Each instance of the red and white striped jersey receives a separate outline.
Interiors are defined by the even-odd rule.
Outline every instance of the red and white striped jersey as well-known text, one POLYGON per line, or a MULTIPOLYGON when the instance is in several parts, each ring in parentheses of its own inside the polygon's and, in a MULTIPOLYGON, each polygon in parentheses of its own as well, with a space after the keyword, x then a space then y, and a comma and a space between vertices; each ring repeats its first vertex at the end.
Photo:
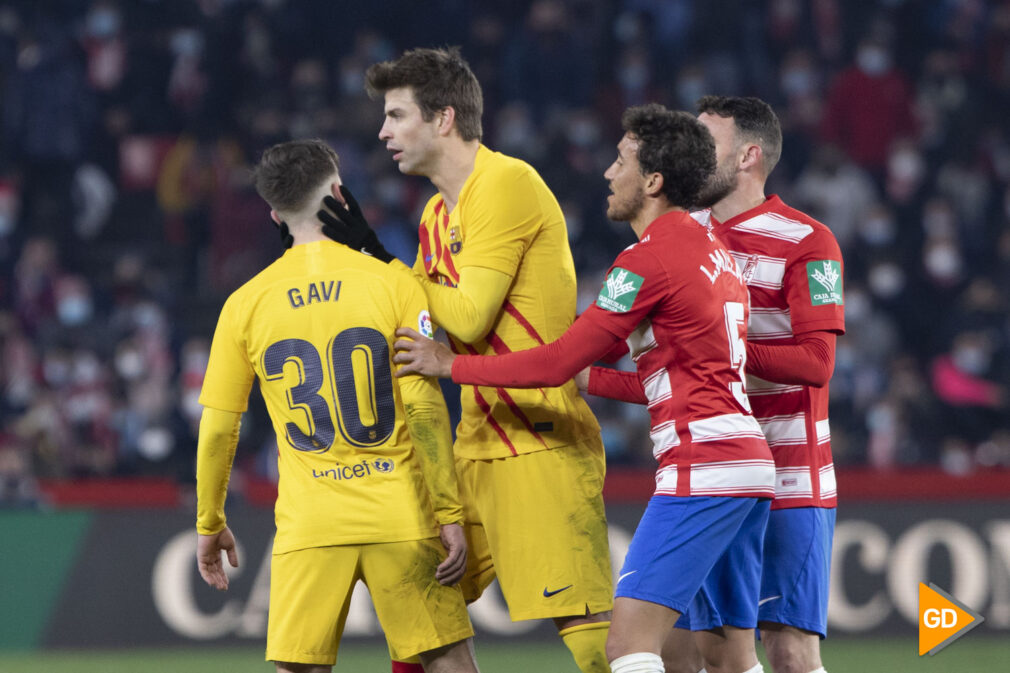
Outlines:
POLYGON ((748 296, 738 268, 721 242, 684 212, 673 212, 656 219, 643 233, 641 240, 617 256, 596 302, 580 318, 590 319, 627 342, 647 399, 654 455, 659 462, 656 493, 680 496, 716 496, 771 497, 774 492, 774 465, 767 443, 749 407, 743 384, 748 296))
MULTIPOLYGON (((797 334, 816 331, 844 332, 843 266, 841 253, 835 237, 825 225, 784 204, 778 196, 772 195, 762 204, 724 222, 710 221, 714 232, 726 244, 751 292, 747 339, 769 345, 793 344, 797 334)), ((774 383, 749 375, 746 386, 750 402, 774 456, 776 468, 774 508, 812 507, 836 507, 836 481, 831 453, 828 414, 828 388, 774 383)), ((710 211, 701 211, 693 216, 704 223, 710 219, 710 211)))

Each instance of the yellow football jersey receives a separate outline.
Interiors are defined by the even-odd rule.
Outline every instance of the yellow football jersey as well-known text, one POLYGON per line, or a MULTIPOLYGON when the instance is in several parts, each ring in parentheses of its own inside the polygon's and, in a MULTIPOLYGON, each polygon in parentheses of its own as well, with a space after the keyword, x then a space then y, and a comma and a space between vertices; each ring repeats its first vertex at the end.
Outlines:
POLYGON ((278 438, 280 478, 275 513, 277 531, 273 553, 320 546, 419 539, 438 534, 431 502, 405 421, 404 403, 444 403, 436 381, 417 376, 395 379, 391 359, 395 329, 403 325, 430 333, 425 296, 416 281, 378 261, 330 241, 296 245, 228 298, 219 317, 200 401, 205 406, 232 412, 245 411, 252 382, 257 377, 278 438))
MULTIPOLYGON (((419 229, 420 248, 413 270, 434 282, 455 287, 461 269, 470 266, 488 268, 512 276, 513 282, 489 333, 476 343, 466 344, 449 334, 452 345, 458 353, 492 355, 531 348, 559 338, 573 321, 576 304, 576 277, 564 219, 559 203, 536 171, 523 161, 495 152, 481 145, 476 156, 474 169, 462 188, 456 207, 448 213, 441 195, 435 195, 424 208, 419 229)), ((454 449, 457 456, 474 459, 505 457, 569 445, 599 432, 599 425, 572 381, 561 387, 527 390, 465 386, 461 390, 462 413, 454 449)))

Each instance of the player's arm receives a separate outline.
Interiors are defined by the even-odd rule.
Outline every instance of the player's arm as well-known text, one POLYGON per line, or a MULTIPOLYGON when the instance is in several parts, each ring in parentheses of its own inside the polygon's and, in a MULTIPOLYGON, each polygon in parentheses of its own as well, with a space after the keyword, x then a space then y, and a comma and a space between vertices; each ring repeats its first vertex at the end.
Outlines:
POLYGON ((466 343, 472 343, 486 336, 498 316, 527 249, 547 217, 563 217, 553 197, 545 202, 548 193, 527 172, 503 170, 499 172, 483 174, 473 186, 465 203, 461 203, 466 230, 465 243, 459 255, 453 258, 460 275, 455 288, 444 286, 422 277, 422 284, 434 322, 458 339, 466 343))
POLYGON ((746 372, 765 380, 775 383, 821 387, 828 383, 833 373, 836 337, 835 333, 827 331, 816 331, 795 335, 796 344, 778 345, 770 345, 749 341, 747 345, 747 357, 746 372))
POLYGON ((231 469, 238 441, 242 413, 246 407, 254 373, 237 333, 237 300, 232 296, 225 304, 216 329, 199 402, 204 406, 199 429, 197 453, 197 528, 198 536, 197 557, 200 574, 208 584, 220 590, 228 589, 228 581, 221 558, 221 551, 226 552, 231 566, 238 567, 238 560, 234 537, 227 526, 224 508, 231 469))
MULTIPOLYGON (((458 339, 466 343, 476 342, 487 334, 500 311, 514 277, 496 269, 473 266, 468 266, 461 269, 459 282, 456 288, 441 285, 430 280, 423 273, 416 276, 425 294, 434 322, 458 339)), ((398 266, 405 272, 411 271, 399 261, 393 261, 390 266, 398 266)))
POLYGON ((452 378, 455 383, 519 388, 556 387, 575 377, 582 369, 612 350, 617 343, 627 338, 663 295, 665 283, 642 281, 654 275, 658 278, 664 273, 657 261, 647 254, 623 253, 610 272, 625 278, 632 270, 639 283, 622 293, 625 297, 621 305, 606 309, 602 299, 605 286, 597 303, 581 314, 559 339, 535 348, 496 356, 456 356, 443 345, 421 337, 415 331, 408 329, 397 330, 397 336, 410 338, 397 340, 394 361, 405 365, 397 375, 413 372, 452 378))
POLYGON ((787 261, 787 267, 783 282, 794 336, 794 344, 772 345, 748 340, 746 371, 765 380, 775 383, 821 387, 829 383, 834 367, 836 334, 844 332, 843 265, 840 251, 834 238, 828 232, 818 231, 805 241, 794 258, 787 261))
POLYGON ((197 556, 199 573, 209 585, 221 590, 227 589, 228 583, 220 553, 226 551, 231 566, 238 567, 238 561, 234 537, 226 524, 224 508, 231 469, 239 436, 241 413, 226 411, 205 407, 200 422, 197 452, 197 519, 198 543, 197 556))
POLYGON ((587 390, 589 394, 625 402, 639 404, 647 404, 648 402, 645 392, 637 373, 594 366, 590 368, 587 390))

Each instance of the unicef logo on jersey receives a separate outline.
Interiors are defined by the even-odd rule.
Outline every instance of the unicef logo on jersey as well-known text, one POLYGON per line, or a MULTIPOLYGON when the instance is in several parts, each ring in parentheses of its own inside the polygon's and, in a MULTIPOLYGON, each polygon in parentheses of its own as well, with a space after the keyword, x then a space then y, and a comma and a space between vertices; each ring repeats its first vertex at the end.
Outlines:
POLYGON ((393 471, 395 467, 395 463, 392 459, 384 458, 377 458, 372 461, 372 464, 375 470, 382 473, 389 473, 393 471))

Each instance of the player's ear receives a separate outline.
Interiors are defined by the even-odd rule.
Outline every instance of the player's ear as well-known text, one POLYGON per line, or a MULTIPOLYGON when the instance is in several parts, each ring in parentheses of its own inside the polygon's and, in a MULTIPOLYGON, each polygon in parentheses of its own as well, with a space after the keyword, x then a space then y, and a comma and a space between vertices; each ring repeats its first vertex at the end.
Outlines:
POLYGON ((336 180, 331 183, 331 194, 336 200, 342 204, 346 205, 343 195, 340 190, 342 183, 338 177, 336 180))
POLYGON ((447 136, 454 128, 456 110, 451 106, 447 106, 438 112, 438 133, 443 136, 447 136))
POLYGON ((756 167, 760 167, 763 161, 763 153, 760 145, 754 143, 750 143, 743 146, 739 162, 739 169, 746 170, 756 167))
POLYGON ((274 221, 277 226, 281 226, 282 222, 281 218, 275 210, 271 209, 270 214, 271 219, 274 221))
POLYGON ((657 172, 653 172, 647 176, 645 184, 645 191, 648 196, 656 196, 662 192, 664 184, 664 179, 661 173, 657 172))

